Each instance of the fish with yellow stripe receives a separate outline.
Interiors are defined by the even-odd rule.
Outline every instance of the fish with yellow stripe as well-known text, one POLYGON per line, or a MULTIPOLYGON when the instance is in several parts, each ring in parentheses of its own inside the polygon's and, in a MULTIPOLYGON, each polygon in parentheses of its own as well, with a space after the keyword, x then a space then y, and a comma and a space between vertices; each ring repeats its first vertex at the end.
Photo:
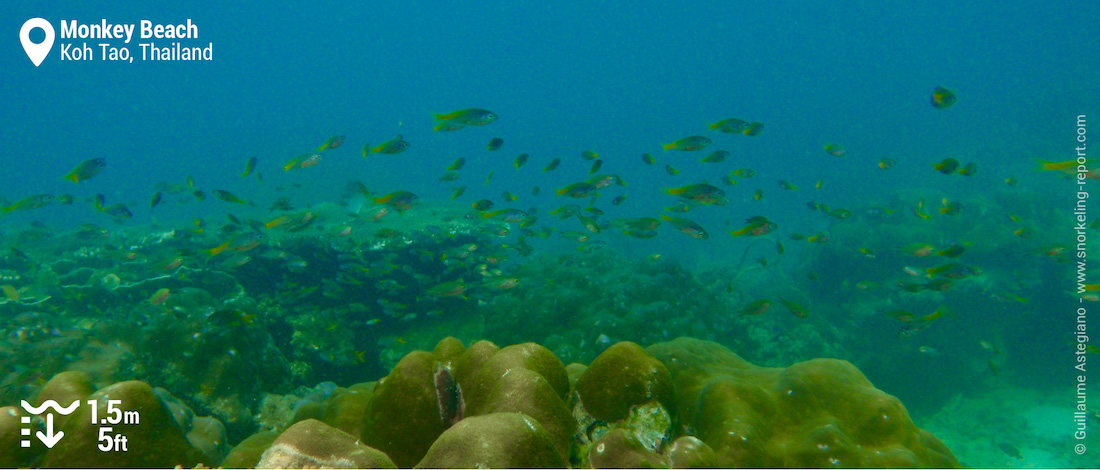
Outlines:
POLYGON ((441 122, 435 127, 434 131, 452 131, 461 129, 466 126, 481 126, 489 124, 495 121, 499 116, 495 113, 488 110, 477 108, 469 108, 449 113, 436 115, 436 120, 441 122))
POLYGON ((63 179, 68 179, 75 183, 79 184, 82 181, 93 178, 97 175, 105 168, 106 164, 105 159, 101 158, 93 158, 85 161, 81 163, 68 174, 63 177, 63 179))
POLYGON ((761 236, 772 232, 777 228, 777 224, 762 216, 754 216, 746 220, 746 224, 743 228, 731 232, 731 235, 735 237, 747 235, 750 236, 761 236))
POLYGON ((663 150, 666 151, 672 150, 677 151, 696 151, 704 149, 712 143, 712 140, 706 137, 696 135, 683 138, 668 144, 663 144, 663 150))
MULTIPOLYGON (((1072 177, 1077 174, 1084 174, 1084 179, 1090 179, 1095 180, 1100 179, 1100 167, 1094 163, 1088 164, 1082 164, 1075 160, 1068 160, 1060 162, 1039 161, 1040 165, 1040 170, 1045 171, 1057 171, 1072 177)), ((1089 159, 1090 162, 1095 159, 1089 159)))
POLYGON ((412 205, 418 201, 419 197, 413 193, 408 191, 400 190, 373 199, 376 204, 386 204, 391 206, 400 212, 410 209, 412 205))
POLYGON ((362 155, 365 157, 371 153, 394 154, 403 152, 409 148, 410 144, 409 142, 403 139, 402 135, 398 134, 395 138, 385 142, 376 147, 371 148, 369 144, 365 144, 362 155))
POLYGON ((697 202, 706 205, 711 204, 724 205, 729 202, 725 195, 724 191, 717 187, 706 183, 698 183, 678 188, 669 188, 665 190, 666 193, 697 202))
POLYGON ((264 235, 257 233, 252 233, 231 238, 217 247, 206 250, 209 257, 213 257, 224 252, 242 252, 252 250, 261 244, 264 239, 264 235))

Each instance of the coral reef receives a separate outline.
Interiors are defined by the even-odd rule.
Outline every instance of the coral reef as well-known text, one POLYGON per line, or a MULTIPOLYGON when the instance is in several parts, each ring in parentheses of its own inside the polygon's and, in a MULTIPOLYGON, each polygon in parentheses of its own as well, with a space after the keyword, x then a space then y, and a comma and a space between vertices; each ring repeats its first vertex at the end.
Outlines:
POLYGON ((256 468, 397 468, 384 453, 358 442, 354 437, 314 419, 307 419, 291 426, 274 440, 256 464, 256 468))
MULTIPOLYGON (((31 418, 22 408, 15 406, 2 406, 0 410, 0 449, 4 450, 0 455, 0 467, 8 468, 21 467, 28 467, 41 453, 42 447, 22 447, 19 442, 26 437, 21 434, 21 430, 29 427, 20 421, 25 417, 31 418)), ((35 428, 40 427, 41 422, 37 422, 33 424, 35 428)))
POLYGON ((617 421, 628 417, 632 408, 650 401, 657 401, 672 412, 675 411, 672 382, 668 369, 660 362, 646 354, 640 346, 631 342, 621 342, 609 348, 596 358, 580 377, 576 384, 577 393, 587 412, 597 419, 604 421, 617 421))
MULTIPOLYGON (((130 381, 112 385, 99 390, 80 401, 80 406, 72 413, 61 427, 65 437, 45 453, 41 465, 45 467, 169 467, 177 465, 192 466, 201 463, 217 464, 216 456, 207 455, 188 440, 192 423, 176 419, 189 413, 174 414, 149 385, 142 382, 130 381), (140 419, 137 423, 123 422, 113 425, 112 433, 127 436, 127 446, 134 452, 104 452, 99 448, 101 436, 100 423, 91 421, 92 413, 100 417, 110 416, 108 400, 117 400, 129 411, 136 412, 140 419), (94 412, 85 400, 95 400, 97 406, 94 412)), ((224 444, 224 429, 220 437, 202 436, 207 443, 219 440, 224 444)), ((218 426, 213 426, 214 430, 204 429, 216 433, 218 426)))
POLYGON ((463 420, 443 433, 432 445, 416 468, 545 468, 564 467, 565 463, 555 446, 552 438, 541 426, 538 421, 521 413, 491 413, 486 415, 471 417, 463 420))
POLYGON ((831 359, 817 359, 795 364, 785 369, 756 367, 718 344, 680 337, 674 341, 650 346, 646 351, 668 366, 676 386, 681 433, 699 438, 716 452, 720 466, 737 467, 955 467, 959 464, 950 451, 932 434, 918 428, 897 399, 877 389, 849 362, 831 359))
MULTIPOLYGON (((282 429, 289 414, 320 419, 354 435, 361 433, 357 419, 336 425, 317 414, 323 400, 296 406, 308 388, 326 379, 344 384, 387 374, 411 351, 430 348, 448 334, 467 340, 486 339, 501 344, 537 341, 556 362, 590 362, 621 338, 647 344, 686 334, 713 340, 721 338, 736 349, 766 354, 770 362, 785 363, 816 352, 810 346, 827 341, 791 341, 786 348, 772 347, 773 333, 754 319, 724 315, 749 300, 750 282, 734 288, 708 273, 696 274, 672 261, 626 259, 609 249, 554 256, 500 240, 498 221, 466 218, 466 206, 422 207, 420 213, 386 221, 403 234, 394 238, 379 238, 364 230, 325 244, 319 236, 331 234, 329 222, 349 217, 345 208, 325 204, 311 209, 311 222, 301 227, 263 229, 262 243, 232 256, 241 264, 229 263, 226 255, 211 255, 210 249, 249 230, 236 223, 214 230, 86 227, 39 244, 36 253, 0 253, 0 272, 18 289, 19 299, 0 298, 0 369, 0 404, 33 398, 52 375, 64 371, 83 371, 95 388, 134 379, 164 388, 198 413, 218 418, 233 443, 259 431, 282 429), (461 281, 463 296, 436 295, 432 286, 461 281)), ((454 362, 448 371, 458 385, 477 373, 494 350, 468 354, 457 340, 436 353, 438 363, 454 362)), ((568 402, 568 376, 547 367, 530 365, 568 402)))
MULTIPOLYGON (((59 424, 66 438, 47 452, 31 450, 4 456, 10 465, 131 467, 193 465, 257 466, 261 468, 528 467, 654 468, 727 467, 958 467, 957 459, 934 435, 916 427, 899 400, 875 388, 852 364, 835 359, 816 359, 781 368, 757 367, 717 343, 683 337, 644 348, 628 341, 611 345, 589 365, 564 365, 550 350, 533 342, 501 347, 483 340, 466 347, 456 338, 445 338, 431 351, 411 351, 383 379, 342 388, 330 382, 282 396, 269 395, 271 429, 252 434, 230 451, 224 425, 216 418, 199 416, 168 391, 135 381, 121 382, 96 391, 86 373, 59 373, 45 386, 39 399, 81 400, 78 410, 59 424), (106 416, 107 398, 121 400, 122 407, 140 412, 141 426, 120 423, 114 431, 129 437, 132 453, 103 453, 97 450, 99 426, 88 422, 91 411, 84 398, 98 400, 97 416, 106 416)), ((0 445, 16 438, 20 410, 10 407, 0 410, 0 445)))
MULTIPOLYGON (((406 355, 390 374, 376 383, 336 389, 310 413, 329 423, 340 423, 347 430, 355 430, 355 417, 360 416, 361 442, 384 453, 400 467, 557 466, 620 468, 743 466, 958 467, 952 453, 933 435, 916 427, 898 400, 874 388, 859 371, 845 361, 817 359, 782 368, 756 367, 716 343, 685 338, 646 347, 626 342, 613 345, 586 367, 575 363, 566 367, 544 347, 529 343, 500 348, 484 340, 465 348, 455 338, 446 338, 432 352, 418 351, 406 355)), ((249 454, 258 452, 254 443, 248 442, 249 454)))

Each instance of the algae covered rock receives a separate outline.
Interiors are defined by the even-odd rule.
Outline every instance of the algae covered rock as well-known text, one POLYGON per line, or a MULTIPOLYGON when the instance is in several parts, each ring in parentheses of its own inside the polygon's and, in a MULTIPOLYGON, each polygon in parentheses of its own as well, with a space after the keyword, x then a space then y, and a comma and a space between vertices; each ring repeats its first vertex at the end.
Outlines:
POLYGON ((717 343, 679 337, 676 341, 651 345, 647 351, 668 366, 676 386, 679 420, 684 434, 694 435, 714 450, 720 467, 956 467, 960 464, 947 448, 932 435, 916 427, 897 399, 877 389, 849 362, 832 359, 817 359, 796 364, 785 369, 756 367, 717 343))
POLYGON ((535 343, 526 343, 504 347, 498 351, 485 361, 476 375, 467 387, 471 389, 470 396, 478 396, 476 390, 504 375, 508 370, 521 368, 530 370, 542 376, 563 400, 567 397, 570 387, 564 364, 548 349, 535 343))
POLYGON ((441 402, 435 386, 435 373, 438 365, 434 355, 424 351, 414 351, 400 360, 391 373, 377 383, 363 418, 361 437, 363 443, 385 452, 398 466, 407 467, 414 465, 424 454, 436 439, 450 424, 441 413, 441 402))
POLYGON ((220 465, 230 451, 225 427, 217 418, 205 416, 193 418, 191 429, 186 435, 188 442, 202 455, 202 462, 208 462, 212 465, 220 465))
POLYGON ((22 408, 13 406, 0 407, 0 449, 4 449, 0 454, 0 467, 6 468, 23 467, 29 466, 42 450, 42 446, 22 447, 20 441, 28 438, 21 434, 21 430, 29 426, 21 422, 23 417, 31 418, 22 408))
POLYGON ((668 458, 649 450, 625 431, 621 429, 615 429, 606 434, 591 447, 588 454, 588 462, 592 468, 669 468, 668 458))
POLYGON ((443 433, 433 444, 425 456, 415 467, 421 468, 560 468, 566 465, 554 445, 552 438, 535 419, 520 413, 495 413, 464 419, 443 433))
POLYGON ((444 430, 470 416, 505 412, 526 413, 527 419, 537 422, 542 433, 548 436, 562 462, 567 458, 575 425, 564 399, 569 390, 568 379, 562 362, 544 347, 531 343, 510 346, 502 349, 489 342, 479 341, 467 349, 455 338, 446 338, 437 345, 434 353, 418 351, 406 355, 386 378, 378 382, 371 394, 362 419, 361 434, 363 442, 384 451, 400 466, 411 466, 421 459, 444 430))
POLYGON ((359 442, 351 435, 313 419, 307 419, 291 426, 274 440, 257 463, 256 468, 396 468, 393 462, 382 452, 359 442))
POLYGON ((653 401, 658 401, 668 409, 674 411, 674 391, 669 370, 659 361, 650 356, 637 344, 630 342, 620 342, 610 347, 597 357, 578 379, 576 385, 576 390, 586 411, 596 419, 609 422, 618 421, 628 417, 632 407, 653 401))
POLYGON ((263 431, 252 435, 242 441, 235 446, 223 460, 221 465, 225 468, 254 468, 257 464, 265 451, 270 447, 274 440, 279 437, 280 433, 272 431, 263 431))
POLYGON ((671 464, 671 468, 712 468, 719 467, 717 455, 706 443, 692 436, 684 436, 677 439, 670 445, 666 447, 664 454, 671 464))
POLYGON ((475 402, 467 411, 469 416, 485 415, 503 412, 511 412, 522 413, 538 422, 551 439, 562 458, 567 459, 569 455, 571 438, 575 432, 576 423, 573 418, 568 407, 549 383, 539 374, 528 369, 517 368, 509 370, 484 390, 485 395, 475 402))
POLYGON ((324 403, 325 407, 322 421, 331 426, 353 435, 360 435, 363 418, 372 395, 375 385, 374 381, 352 385, 346 388, 340 388, 333 392, 324 403))
POLYGON ((459 357, 462 356, 466 349, 462 342, 456 338, 452 337, 446 337, 440 341, 433 350, 432 353, 439 361, 446 364, 459 357))
POLYGON ((459 356, 452 361, 451 366, 454 379, 463 386, 467 384, 469 379, 475 374, 480 371, 483 365, 501 349, 490 341, 482 340, 474 343, 459 356))

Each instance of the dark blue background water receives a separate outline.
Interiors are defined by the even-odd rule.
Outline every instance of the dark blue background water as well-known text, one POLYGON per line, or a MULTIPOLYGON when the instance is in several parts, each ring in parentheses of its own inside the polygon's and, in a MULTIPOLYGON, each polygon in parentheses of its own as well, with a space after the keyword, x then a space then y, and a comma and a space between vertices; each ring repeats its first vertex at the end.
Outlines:
MULTIPOLYGON (((449 195, 451 186, 433 183, 456 156, 467 156, 481 175, 495 168, 497 181, 519 194, 532 184, 555 188, 583 177, 589 164, 576 157, 583 148, 600 152, 608 168, 634 183, 659 178, 658 186, 719 179, 724 172, 693 162, 702 156, 664 156, 657 167, 641 167, 638 155, 686 135, 708 132, 705 124, 732 116, 766 123, 766 131, 756 140, 718 134, 715 147, 733 151, 735 164, 756 169, 769 193, 760 213, 786 204, 772 180, 782 177, 806 188, 823 177, 837 203, 902 184, 955 184, 923 170, 946 155, 973 159, 989 170, 1029 168, 1047 142, 1063 143, 1076 113, 1096 108, 1097 97, 1089 88, 1097 68, 1095 20, 1098 6, 1085 4, 857 2, 736 4, 698 1, 689 6, 663 6, 664 2, 581 5, 478 1, 350 7, 342 2, 311 2, 282 10, 263 1, 216 8, 193 6, 120 6, 111 1, 44 6, 19 2, 5 15, 0 56, 5 107, 0 117, 0 137, 7 145, 0 195, 14 200, 33 192, 107 193, 109 200, 147 201, 157 180, 180 182, 189 173, 204 187, 222 187, 252 198, 260 188, 237 179, 247 156, 259 156, 266 180, 277 185, 287 177, 325 179, 357 174, 374 190, 417 189, 427 197, 449 195), (29 64, 16 37, 23 20, 43 16, 58 28, 60 20, 180 23, 189 18, 199 27, 199 38, 184 45, 214 44, 213 62, 62 63, 57 46, 39 69, 29 64), (446 134, 432 133, 432 114, 468 107, 487 107, 502 116, 493 126, 446 134), (279 175, 278 166, 340 132, 350 141, 308 175, 279 175), (106 157, 108 171, 78 188, 58 178, 83 159, 106 157), (413 144, 407 154, 360 159, 361 144, 376 144, 400 133, 413 144), (959 93, 960 104, 946 113, 927 106, 928 94, 941 83, 959 93), (846 160, 831 159, 820 148, 834 140, 851 149, 846 160), (520 151, 533 155, 527 172, 505 172, 520 151), (507 138, 503 151, 488 155, 480 151, 493 135, 507 138), (873 163, 885 156, 902 162, 895 172, 877 172, 873 163), (548 176, 535 171, 554 157, 565 157, 562 169, 548 176), (669 162, 684 172, 670 181, 658 168, 669 162)), ((632 203, 663 197, 635 190, 632 203)), ((742 187, 731 195, 743 201, 751 191, 742 187)))

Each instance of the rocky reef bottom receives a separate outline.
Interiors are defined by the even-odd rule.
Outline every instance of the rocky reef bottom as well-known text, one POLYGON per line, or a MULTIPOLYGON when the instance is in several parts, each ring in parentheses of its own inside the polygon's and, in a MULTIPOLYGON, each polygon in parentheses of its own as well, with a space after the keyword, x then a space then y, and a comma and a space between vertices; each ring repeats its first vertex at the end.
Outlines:
POLYGON ((757 367, 717 343, 684 337, 643 348, 631 341, 613 344, 588 365, 565 364, 546 347, 531 342, 502 347, 483 340, 467 347, 455 338, 445 338, 431 351, 415 351, 404 356, 384 379, 343 387, 321 384, 316 393, 283 407, 273 406, 267 421, 276 424, 230 447, 223 424, 215 418, 199 417, 168 392, 138 381, 121 382, 96 390, 83 372, 64 372, 53 377, 37 397, 35 407, 51 399, 64 406, 77 401, 77 410, 63 416, 47 411, 33 417, 21 406, 0 407, 0 467, 182 467, 209 466, 274 468, 523 467, 660 468, 721 467, 959 467, 956 457, 936 436, 916 426, 898 399, 875 388, 857 368, 843 360, 816 359, 781 368, 757 367), (31 447, 20 446, 28 427, 65 433, 51 449, 32 439, 31 447), (118 452, 116 435, 126 437, 127 452, 118 452))

